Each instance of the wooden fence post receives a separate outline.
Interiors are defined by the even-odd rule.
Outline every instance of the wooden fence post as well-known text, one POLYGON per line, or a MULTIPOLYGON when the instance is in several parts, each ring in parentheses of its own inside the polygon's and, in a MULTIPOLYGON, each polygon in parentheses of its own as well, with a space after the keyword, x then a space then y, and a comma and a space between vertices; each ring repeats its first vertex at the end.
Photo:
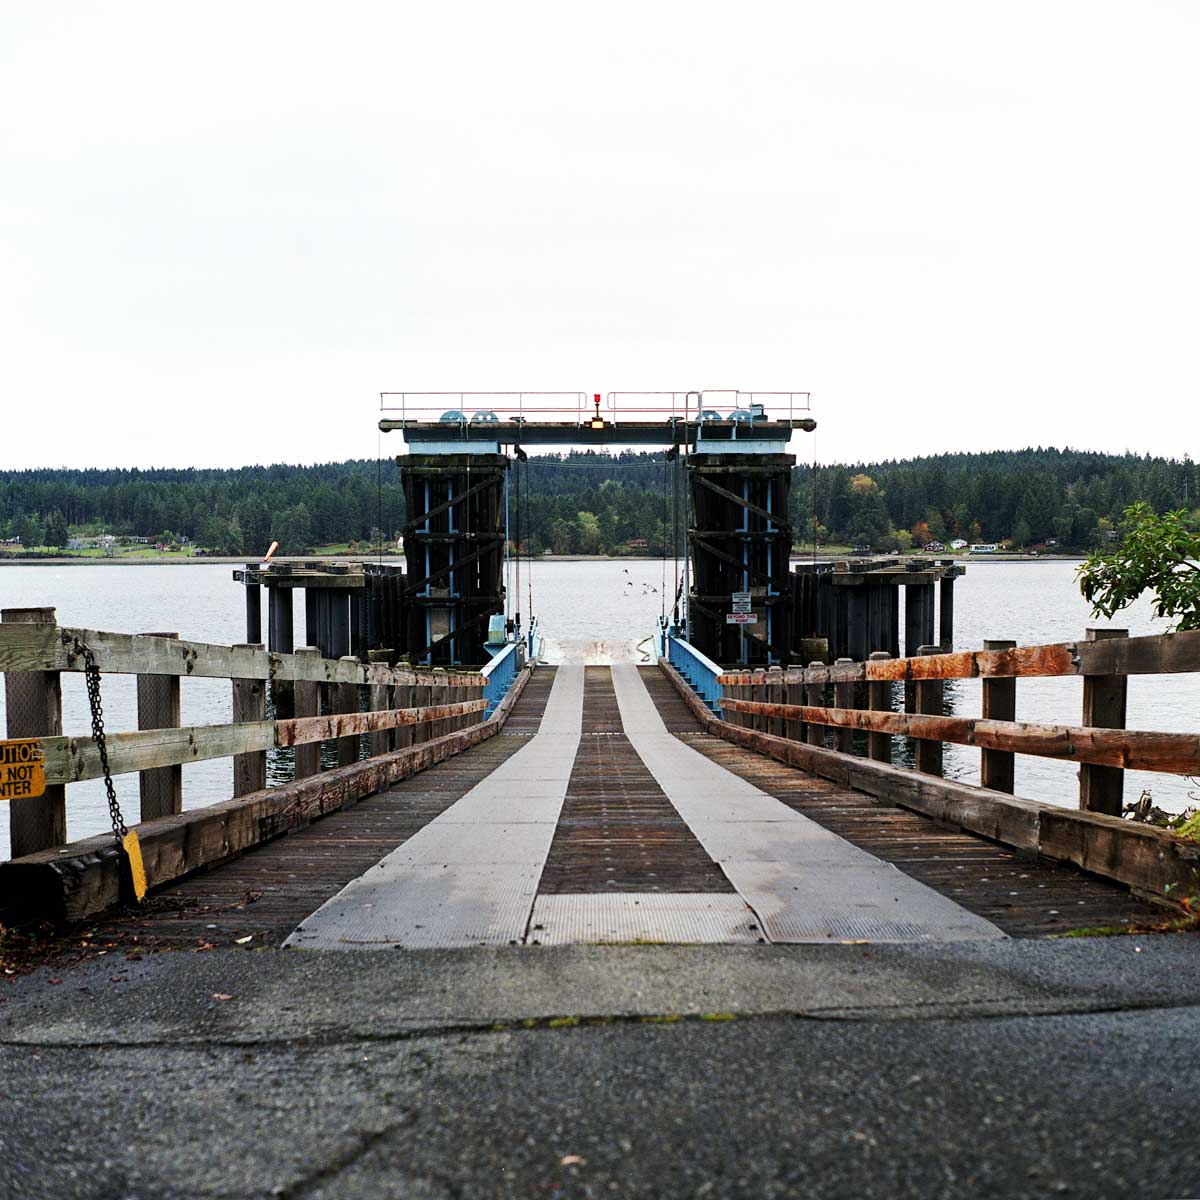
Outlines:
MULTIPOLYGON (((770 667, 767 672, 766 690, 772 704, 782 704, 784 700, 784 686, 781 667, 777 665, 770 667)), ((774 717, 769 720, 769 732, 773 735, 782 737, 784 733, 784 723, 782 717, 774 717)))
MULTIPOLYGON (((789 683, 783 684, 783 701, 789 704, 804 704, 804 685, 800 683, 789 683)), ((803 722, 795 719, 788 719, 784 726, 786 739, 801 742, 806 740, 806 730, 803 722)))
MULTIPOLYGON (((943 680, 919 680, 915 686, 915 712, 928 715, 942 715, 943 703, 943 680)), ((917 739, 916 750, 916 770, 940 777, 943 773, 943 743, 928 739, 917 739)), ((936 645, 924 645, 918 648, 918 656, 941 654, 941 647, 936 645)))
MULTIPOLYGON (((368 706, 371 711, 382 711, 391 707, 389 696, 390 688, 385 685, 370 685, 368 706)), ((387 730, 371 733, 369 743, 369 752, 372 757, 387 753, 389 746, 389 738, 387 730)))
MULTIPOLYGON (((352 683, 339 683, 336 690, 336 713, 340 715, 345 714, 355 714, 359 712, 359 685, 352 683)), ((348 766, 358 761, 360 740, 358 734, 337 738, 337 766, 348 766)), ((338 661, 359 666, 361 661, 355 655, 342 655, 338 661)))
MULTIPOLYGON (((892 711, 892 682, 886 681, 870 681, 868 685, 868 705, 870 709, 878 711, 892 711)), ((889 734, 872 732, 868 736, 868 754, 872 760, 890 763, 892 758, 892 738, 889 734)), ((869 661, 885 661, 890 659, 891 655, 885 651, 874 651, 869 656, 869 661)))
MULTIPOLYGON (((731 698, 744 700, 750 698, 750 687, 740 680, 749 679, 749 673, 737 673, 736 677, 740 682, 731 685, 725 691, 731 698)), ((730 713, 728 718, 737 726, 748 728, 752 727, 752 717, 748 714, 741 712, 730 713)))
MULTIPOLYGON (((1084 676, 1082 725, 1120 729, 1126 728, 1127 676, 1123 675, 1084 676)), ((1123 805, 1123 768, 1084 764, 1080 770, 1079 807, 1085 810, 1120 817, 1123 805)), ((1086 632, 1086 641, 1094 641, 1128 638, 1128 629, 1089 628, 1086 632)))
MULTIPOLYGON (((420 673, 416 676, 417 682, 411 689, 410 707, 419 708, 427 707, 430 703, 431 685, 425 681, 431 678, 428 673, 420 673)), ((428 723, 420 723, 406 727, 411 730, 411 745, 417 745, 430 740, 431 733, 428 723)))
MULTIPOLYGON (((982 716, 984 720, 1014 721, 1016 717, 1016 677, 1011 677, 984 678, 982 685, 982 716)), ((981 787, 1013 794, 1015 785, 1015 753, 984 748, 981 752, 981 787)), ((983 641, 984 651, 1001 651, 1016 648, 1015 640, 995 639, 983 641)))
MULTIPOLYGON (((766 702, 768 698, 766 686, 766 671, 760 667, 754 669, 752 684, 752 699, 757 702, 766 702)), ((757 732, 766 732, 768 728, 768 718, 761 714, 754 714, 752 722, 753 729, 757 732)))
MULTIPOLYGON (((137 721, 139 730, 178 728, 180 724, 180 676, 139 674, 136 679, 137 721)), ((182 812, 182 765, 147 768, 139 773, 140 820, 145 821, 182 812)), ((179 632, 153 632, 144 636, 178 640, 179 632)))
MULTIPOLYGON (((318 682, 296 680, 294 687, 294 714, 296 718, 319 716, 319 690, 321 686, 318 682)), ((298 745, 294 748, 294 778, 299 779, 316 775, 320 770, 320 741, 298 745)), ((320 650, 314 646, 297 647, 293 653, 297 656, 320 658, 320 650)))
MULTIPOLYGON (((11 739, 62 735, 60 673, 52 671, 5 672, 7 736, 11 739)), ((62 845, 66 842, 65 785, 49 785, 41 797, 33 799, 15 799, 10 802, 10 830, 11 858, 17 858, 62 845)), ((4 623, 55 624, 55 608, 5 608, 0 615, 4 623)))
MULTIPOLYGON (((840 708, 853 709, 855 685, 851 682, 838 682, 834 684, 834 706, 840 708)), ((850 728, 836 727, 835 732, 835 746, 838 751, 845 753, 852 753, 854 731, 850 728)), ((848 657, 842 657, 835 661, 835 666, 852 665, 854 660, 848 657)))
MULTIPOLYGON (((823 707, 825 699, 824 692, 824 684, 816 681, 808 681, 804 686, 806 707, 823 707)), ((807 724, 807 742, 812 745, 824 747, 826 742, 826 726, 811 723, 807 724)), ((808 668, 810 672, 824 669, 825 664, 818 661, 811 661, 808 668)))
MULTIPOLYGON (((232 719, 233 723, 262 721, 266 719, 266 680, 234 678, 232 682, 232 719)), ((257 751, 233 756, 233 795, 237 797, 266 788, 266 751, 257 751)), ((262 649, 262 643, 244 643, 234 649, 262 649)))
MULTIPOLYGON (((435 706, 446 705, 448 689, 446 668, 434 668, 434 683, 430 690, 430 705, 435 706)), ((443 718, 429 723, 429 735, 431 740, 444 735, 448 730, 448 721, 443 718)))

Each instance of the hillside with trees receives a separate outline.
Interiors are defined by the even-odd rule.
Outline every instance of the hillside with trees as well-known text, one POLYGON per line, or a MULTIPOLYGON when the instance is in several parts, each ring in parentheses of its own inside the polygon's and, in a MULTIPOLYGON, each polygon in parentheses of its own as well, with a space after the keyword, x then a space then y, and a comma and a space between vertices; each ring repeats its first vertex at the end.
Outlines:
MULTIPOLYGON (((1200 526, 1197 467, 1187 455, 1174 459, 1038 448, 794 469, 790 513, 799 545, 858 545, 903 551, 930 542, 1011 542, 1017 549, 1054 543, 1059 549, 1089 550, 1110 540, 1128 506, 1141 501, 1157 514, 1184 509, 1187 524, 1200 526)), ((381 542, 392 546, 405 521, 398 466, 390 459, 298 466, 280 464, 223 470, 51 469, 0 472, 0 538, 22 548, 62 548, 71 536, 111 534, 170 545, 183 541, 213 553, 256 555, 277 539, 283 554, 302 554, 321 546, 352 545, 366 552, 381 542)), ((672 467, 661 454, 576 454, 532 456, 523 472, 522 541, 531 554, 661 553, 670 550, 675 523, 672 467)), ((515 537, 515 495, 510 509, 515 537)))

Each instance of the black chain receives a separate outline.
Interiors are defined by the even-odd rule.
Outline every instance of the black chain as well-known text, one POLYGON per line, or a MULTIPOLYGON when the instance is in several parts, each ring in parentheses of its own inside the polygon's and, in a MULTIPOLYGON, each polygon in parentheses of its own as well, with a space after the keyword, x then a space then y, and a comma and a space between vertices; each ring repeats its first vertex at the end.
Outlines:
POLYGON ((108 758, 101 700, 101 676, 92 650, 76 637, 73 641, 75 650, 83 657, 85 664, 85 678, 91 715, 92 735, 100 759, 113 831, 119 846, 123 847, 128 831, 120 809, 112 779, 108 758))

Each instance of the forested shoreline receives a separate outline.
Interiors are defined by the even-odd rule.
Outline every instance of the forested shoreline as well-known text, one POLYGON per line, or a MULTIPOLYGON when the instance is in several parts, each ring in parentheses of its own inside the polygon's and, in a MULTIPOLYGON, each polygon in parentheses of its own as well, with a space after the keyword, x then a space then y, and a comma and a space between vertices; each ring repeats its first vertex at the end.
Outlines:
MULTIPOLYGON (((794 470, 789 513, 796 545, 857 545, 902 551, 931 542, 1009 542, 1017 549, 1052 544, 1063 550, 1085 550, 1101 544, 1120 526, 1125 507, 1142 500, 1158 512, 1183 509, 1200 525, 1197 467, 1186 453, 1180 459, 1039 448, 853 464, 799 465, 794 470)), ((399 468, 393 459, 294 466, 281 464, 230 469, 45 469, 0 471, 0 538, 27 551, 105 534, 169 545, 185 544, 222 554, 260 554, 275 539, 285 555, 333 545, 394 545, 405 519, 399 468)), ((532 456, 522 474, 521 540, 530 554, 668 552, 678 524, 675 470, 662 453, 575 454, 532 456)), ((515 493, 510 499, 510 527, 516 537, 515 493)))

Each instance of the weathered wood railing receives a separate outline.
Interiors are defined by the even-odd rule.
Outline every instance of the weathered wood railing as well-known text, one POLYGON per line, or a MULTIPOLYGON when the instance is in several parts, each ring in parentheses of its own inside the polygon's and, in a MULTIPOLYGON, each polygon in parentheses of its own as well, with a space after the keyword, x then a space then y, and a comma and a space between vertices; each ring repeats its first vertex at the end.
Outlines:
POLYGON ((720 676, 722 721, 707 719, 696 697, 692 707, 713 732, 806 769, 1018 846, 1061 857, 1161 896, 1200 889, 1200 847, 1155 828, 1121 819, 1124 769, 1200 776, 1200 734, 1125 729, 1128 676, 1200 673, 1200 631, 1134 638, 1119 630, 1089 630, 1084 641, 1021 648, 1010 642, 988 642, 982 651, 947 653, 931 646, 906 659, 875 652, 867 662, 812 663, 804 669, 726 672, 720 676), (1079 723, 1060 725, 1016 721, 1017 681, 1022 678, 1080 676, 1084 685, 1079 723), (1070 761, 1080 765, 1078 810, 1013 798, 1015 754, 1070 761), (944 743, 978 747, 982 751, 980 786, 941 779, 944 743), (982 680, 982 714, 979 718, 944 715, 942 688, 945 680, 982 680), (892 766, 894 737, 915 739, 915 770, 892 766), (904 711, 894 711, 893 694, 904 683, 904 711), (865 746, 856 747, 855 732, 866 733, 865 746))
POLYGON ((9 800, 12 861, 0 864, 0 906, 26 887, 39 894, 56 891, 42 876, 51 869, 62 886, 64 903, 48 905, 60 915, 83 916, 116 899, 118 864, 111 834, 65 846, 67 786, 102 776, 99 751, 93 738, 62 732, 61 674, 84 671, 83 647, 89 648, 101 673, 137 675, 138 731, 105 733, 111 774, 140 773, 139 812, 122 796, 127 823, 138 824, 151 885, 221 859, 350 802, 469 747, 498 729, 524 681, 523 672, 490 720, 485 721, 484 676, 478 672, 398 669, 354 658, 324 659, 314 647, 278 655, 255 645, 225 646, 179 640, 174 634, 131 635, 57 627, 53 609, 8 609, 0 623, 0 670, 5 676, 8 738, 37 738, 44 760, 45 792, 9 800), (184 677, 230 680, 231 722, 180 727, 179 684, 184 677), (231 800, 183 812, 181 769, 184 764, 222 757, 232 758, 231 800), (267 754, 276 748, 293 750, 292 780, 267 788, 267 754), (336 768, 321 771, 321 742, 336 741, 336 768), (267 719, 268 689, 277 712, 267 719), (99 871, 99 879, 81 884, 88 871, 99 871))

